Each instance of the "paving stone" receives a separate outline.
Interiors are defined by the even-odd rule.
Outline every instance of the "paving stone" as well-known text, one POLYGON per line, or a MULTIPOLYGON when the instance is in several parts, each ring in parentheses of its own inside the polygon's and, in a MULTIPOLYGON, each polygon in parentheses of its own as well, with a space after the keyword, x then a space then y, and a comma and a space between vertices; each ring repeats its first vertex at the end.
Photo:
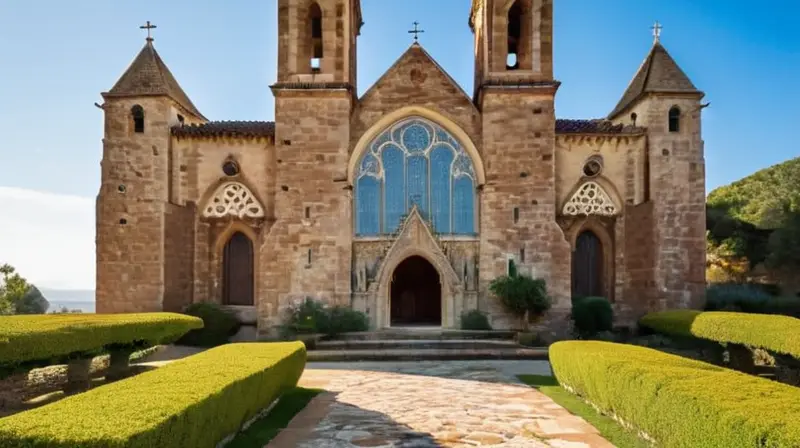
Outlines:
MULTIPOLYGON (((566 412, 541 393, 519 382, 515 375, 521 373, 539 374, 550 369, 545 361, 453 361, 449 362, 360 363, 341 365, 321 365, 309 364, 300 385, 313 384, 329 391, 325 398, 315 400, 295 419, 287 430, 293 437, 291 444, 297 448, 414 447, 426 448, 431 447, 463 448, 488 446, 502 448, 607 448, 613 446, 598 435, 596 430, 582 419, 566 412), (315 422, 303 415, 312 413, 320 416, 315 422)), ((290 439, 280 438, 282 444, 290 439)), ((279 446, 271 443, 268 448, 279 446)))

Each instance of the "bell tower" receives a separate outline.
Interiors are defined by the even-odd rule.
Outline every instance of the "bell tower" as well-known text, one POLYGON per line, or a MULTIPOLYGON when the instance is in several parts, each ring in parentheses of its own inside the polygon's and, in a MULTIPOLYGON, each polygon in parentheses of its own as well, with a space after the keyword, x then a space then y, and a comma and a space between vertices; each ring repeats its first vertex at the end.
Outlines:
POLYGON ((363 23, 361 13, 360 0, 278 0, 279 51, 278 74, 278 84, 346 84, 356 89, 356 41, 363 23))
POLYGON ((553 49, 552 45, 553 27, 553 0, 473 0, 469 23, 474 33, 475 57, 475 88, 476 97, 485 84, 494 84, 544 82, 553 80, 553 49))

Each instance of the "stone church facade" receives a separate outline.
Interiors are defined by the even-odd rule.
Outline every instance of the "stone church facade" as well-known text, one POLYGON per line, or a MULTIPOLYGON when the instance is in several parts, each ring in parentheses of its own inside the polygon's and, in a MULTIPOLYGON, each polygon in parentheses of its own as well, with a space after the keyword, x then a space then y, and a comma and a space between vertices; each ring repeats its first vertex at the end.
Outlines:
POLYGON ((495 329, 520 326, 487 290, 491 280, 506 273, 512 259, 520 272, 545 279, 554 304, 541 324, 556 331, 563 328, 574 295, 602 295, 612 300, 619 324, 628 324, 649 310, 697 305, 703 301, 705 260, 705 179, 701 122, 702 96, 657 39, 620 100, 605 119, 557 119, 553 102, 560 85, 553 75, 553 0, 474 0, 464 5, 474 35, 475 87, 471 96, 416 42, 361 97, 356 94, 356 44, 363 23, 359 0, 278 0, 278 75, 270 87, 275 98, 275 122, 209 121, 189 99, 156 51, 151 38, 104 99, 105 122, 101 186, 97 201, 97 312, 177 311, 192 302, 213 301, 233 307, 266 334, 277 324, 289 303, 308 297, 365 311, 374 328, 419 324, 458 328, 461 313, 475 308, 487 312, 495 329))

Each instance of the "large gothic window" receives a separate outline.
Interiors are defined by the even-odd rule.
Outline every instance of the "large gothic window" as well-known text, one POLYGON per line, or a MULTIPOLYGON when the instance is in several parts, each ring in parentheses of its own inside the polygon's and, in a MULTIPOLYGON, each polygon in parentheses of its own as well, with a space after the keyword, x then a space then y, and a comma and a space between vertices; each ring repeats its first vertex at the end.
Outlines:
POLYGON ((355 218, 356 236, 374 236, 394 233, 405 216, 415 205, 423 217, 431 222, 436 232, 440 234, 471 235, 476 234, 476 186, 473 162, 460 143, 441 127, 417 116, 397 122, 371 142, 361 159, 355 175, 355 218))

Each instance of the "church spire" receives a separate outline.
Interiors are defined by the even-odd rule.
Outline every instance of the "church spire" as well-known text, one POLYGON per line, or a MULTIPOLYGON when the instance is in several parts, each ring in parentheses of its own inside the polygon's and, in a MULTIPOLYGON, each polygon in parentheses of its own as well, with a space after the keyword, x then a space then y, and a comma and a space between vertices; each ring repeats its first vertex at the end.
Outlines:
POLYGON ((609 120, 615 118, 630 107, 646 94, 651 93, 703 93, 698 90, 660 42, 662 26, 657 21, 652 28, 654 39, 653 46, 616 106, 608 116, 609 120))
POLYGON ((115 84, 110 91, 103 93, 103 97, 122 97, 155 96, 161 95, 169 97, 190 113, 201 119, 206 120, 188 97, 154 48, 151 32, 156 27, 148 21, 146 25, 139 27, 147 30, 148 34, 145 45, 128 68, 115 84))

